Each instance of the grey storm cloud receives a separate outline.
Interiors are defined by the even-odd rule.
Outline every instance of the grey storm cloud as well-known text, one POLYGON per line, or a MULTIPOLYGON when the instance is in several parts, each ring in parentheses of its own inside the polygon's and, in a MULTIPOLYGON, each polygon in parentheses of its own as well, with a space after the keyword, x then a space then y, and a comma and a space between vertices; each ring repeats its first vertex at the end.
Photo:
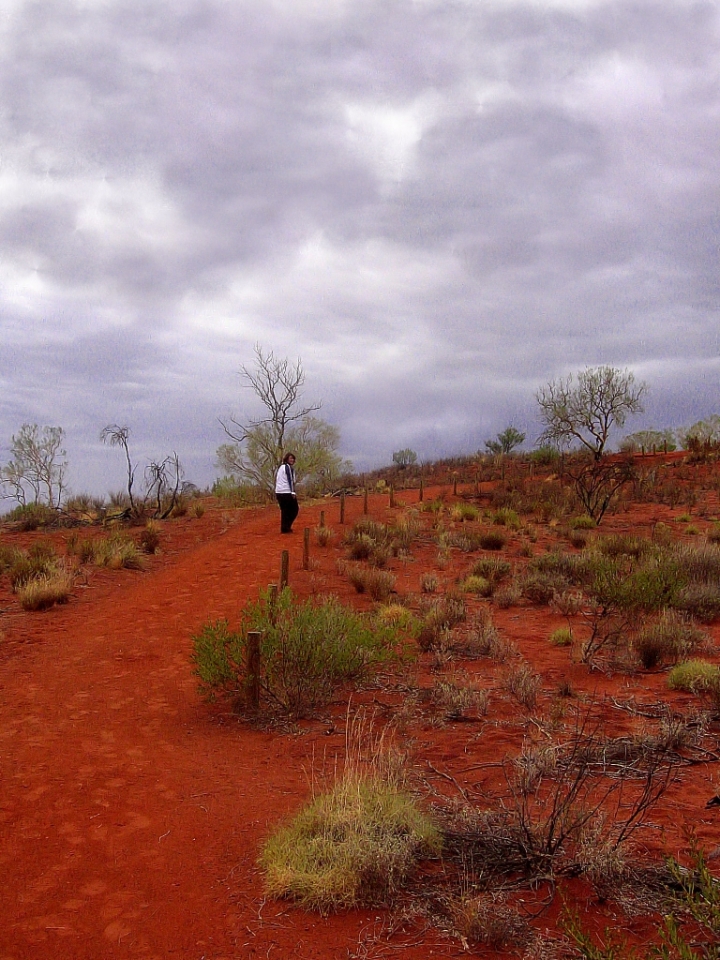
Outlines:
POLYGON ((224 438, 217 418, 253 408, 237 374, 256 342, 306 364, 308 397, 324 399, 323 414, 342 429, 343 451, 360 469, 390 461, 393 449, 412 445, 422 457, 474 450, 511 421, 537 435, 533 394, 550 378, 599 362, 630 367, 651 386, 643 425, 678 426, 716 411, 720 351, 719 280, 720 15, 716 3, 611 0, 232 0, 7 0, 0 18, 0 320, 2 326, 0 448, 24 421, 64 425, 75 489, 119 487, 123 472, 98 439, 106 422, 128 423, 142 456, 177 449, 196 483, 212 480, 214 451, 224 438))

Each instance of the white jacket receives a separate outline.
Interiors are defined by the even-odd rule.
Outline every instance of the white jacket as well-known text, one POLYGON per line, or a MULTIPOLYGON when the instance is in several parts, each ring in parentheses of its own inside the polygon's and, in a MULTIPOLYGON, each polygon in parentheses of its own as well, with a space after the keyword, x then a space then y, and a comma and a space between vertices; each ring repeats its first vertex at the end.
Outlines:
POLYGON ((295 494, 295 477, 293 468, 288 464, 281 464, 276 475, 275 494, 295 494))

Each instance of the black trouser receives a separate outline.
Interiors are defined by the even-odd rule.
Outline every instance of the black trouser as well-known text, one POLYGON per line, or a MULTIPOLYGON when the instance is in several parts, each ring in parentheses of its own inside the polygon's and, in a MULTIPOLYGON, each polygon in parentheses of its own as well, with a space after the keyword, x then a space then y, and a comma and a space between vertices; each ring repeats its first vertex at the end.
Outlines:
POLYGON ((281 533, 290 533, 292 525, 298 514, 299 508, 296 497, 292 494, 276 494, 276 498, 280 507, 281 513, 281 533))

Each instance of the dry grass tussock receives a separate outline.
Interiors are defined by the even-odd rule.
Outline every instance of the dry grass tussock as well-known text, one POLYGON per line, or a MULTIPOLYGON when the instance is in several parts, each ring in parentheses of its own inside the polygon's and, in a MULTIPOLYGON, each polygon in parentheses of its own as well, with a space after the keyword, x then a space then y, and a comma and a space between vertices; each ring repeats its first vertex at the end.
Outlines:
POLYGON ((410 876, 419 857, 439 855, 441 845, 440 835, 429 816, 422 811, 405 784, 392 750, 382 739, 368 734, 370 726, 362 717, 349 724, 347 759, 343 773, 329 789, 319 793, 289 822, 271 835, 264 845, 260 858, 267 894, 273 897, 290 898, 307 908, 323 912, 365 904, 387 903, 393 900, 410 876))

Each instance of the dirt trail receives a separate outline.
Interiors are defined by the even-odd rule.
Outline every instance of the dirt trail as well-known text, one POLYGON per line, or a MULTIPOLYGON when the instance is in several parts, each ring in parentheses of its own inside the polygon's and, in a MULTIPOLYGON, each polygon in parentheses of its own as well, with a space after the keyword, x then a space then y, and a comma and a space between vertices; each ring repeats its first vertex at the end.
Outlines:
POLYGON ((199 698, 189 659, 191 634, 209 617, 236 618, 241 605, 276 577, 280 550, 290 545, 292 569, 298 591, 308 590, 308 575, 299 571, 302 537, 280 538, 274 509, 251 513, 208 543, 193 546, 173 560, 143 573, 119 572, 93 596, 94 586, 67 607, 23 617, 23 644, 2 665, 0 695, 0 872, 4 897, 0 913, 0 958, 20 960, 39 958, 157 957, 210 958, 267 956, 336 957, 341 944, 357 942, 358 930, 370 917, 362 913, 315 923, 278 905, 264 904, 255 862, 259 842, 272 824, 292 810, 307 793, 308 742, 257 731, 210 710, 199 698))

